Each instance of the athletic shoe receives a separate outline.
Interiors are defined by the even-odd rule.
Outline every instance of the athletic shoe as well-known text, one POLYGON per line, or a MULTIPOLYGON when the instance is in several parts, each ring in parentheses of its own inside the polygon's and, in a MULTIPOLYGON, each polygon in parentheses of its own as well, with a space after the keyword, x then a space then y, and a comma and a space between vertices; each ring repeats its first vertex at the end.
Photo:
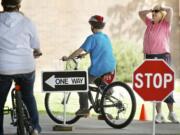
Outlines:
POLYGON ((168 116, 168 119, 173 123, 179 123, 179 122, 175 113, 174 112, 170 112, 168 116))

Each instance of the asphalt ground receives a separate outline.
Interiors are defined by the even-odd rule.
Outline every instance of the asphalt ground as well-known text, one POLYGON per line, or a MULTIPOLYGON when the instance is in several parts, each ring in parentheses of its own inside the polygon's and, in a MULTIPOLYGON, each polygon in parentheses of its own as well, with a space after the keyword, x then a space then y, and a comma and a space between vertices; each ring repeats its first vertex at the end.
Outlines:
MULTIPOLYGON (((84 118, 80 119, 78 122, 73 125, 71 125, 72 131, 53 131, 53 127, 57 124, 52 121, 47 115, 44 114, 40 116, 40 123, 42 127, 42 135, 152 135, 152 130, 153 124, 152 126, 152 121, 138 121, 136 120, 126 127, 122 129, 114 129, 109 126, 104 122, 106 121, 96 120, 98 119, 94 117, 84 118)), ((165 123, 163 124, 156 124, 156 135, 180 135, 180 124, 165 123)), ((9 116, 5 116, 4 124, 5 134, 6 135, 14 135, 16 131, 16 128, 11 125, 10 124, 10 118, 9 116)))

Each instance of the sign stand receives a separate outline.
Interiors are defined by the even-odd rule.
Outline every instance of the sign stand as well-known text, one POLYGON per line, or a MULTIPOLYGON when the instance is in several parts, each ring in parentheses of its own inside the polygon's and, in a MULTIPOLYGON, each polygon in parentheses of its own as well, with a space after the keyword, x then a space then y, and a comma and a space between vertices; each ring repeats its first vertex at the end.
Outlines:
POLYGON ((67 95, 66 97, 67 92, 65 90, 64 92, 64 107, 63 120, 63 125, 56 125, 53 127, 53 131, 72 131, 72 129, 73 127, 68 125, 67 127, 66 122, 66 103, 67 95))
POLYGON ((156 129, 155 124, 155 111, 156 105, 156 101, 153 101, 153 134, 151 135, 155 135, 156 131, 154 130, 156 129))
POLYGON ((87 71, 74 70, 72 71, 51 71, 43 72, 42 75, 43 92, 64 92, 64 104, 63 121, 62 125, 56 125, 53 127, 53 131, 72 131, 72 126, 67 125, 67 113, 66 115, 67 107, 67 101, 66 103, 67 97, 67 93, 70 92, 87 92, 88 88, 88 76, 87 71))

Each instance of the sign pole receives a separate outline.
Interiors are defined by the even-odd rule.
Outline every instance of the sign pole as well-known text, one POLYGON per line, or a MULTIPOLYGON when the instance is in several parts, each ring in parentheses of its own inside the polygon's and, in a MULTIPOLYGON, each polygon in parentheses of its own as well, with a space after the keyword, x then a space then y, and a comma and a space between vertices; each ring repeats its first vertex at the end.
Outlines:
POLYGON ((64 115, 63 124, 66 125, 66 91, 64 91, 64 115))
POLYGON ((153 134, 151 135, 155 135, 156 131, 154 130, 156 130, 155 125, 156 127, 155 120, 155 111, 156 105, 156 101, 153 101, 153 134))
POLYGON ((66 110, 67 104, 66 106, 67 94, 66 96, 67 92, 65 91, 64 91, 64 107, 63 120, 63 125, 57 125, 53 127, 53 131, 72 131, 72 126, 67 126, 66 123, 67 119, 65 118, 67 117, 66 114, 66 110))

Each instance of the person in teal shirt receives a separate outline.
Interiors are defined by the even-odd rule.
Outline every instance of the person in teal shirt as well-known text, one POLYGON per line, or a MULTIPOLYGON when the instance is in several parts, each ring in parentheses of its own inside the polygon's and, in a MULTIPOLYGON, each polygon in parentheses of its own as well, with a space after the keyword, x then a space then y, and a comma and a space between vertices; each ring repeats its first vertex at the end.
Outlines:
MULTIPOLYGON (((93 15, 89 20, 89 24, 91 25, 91 29, 93 33, 93 34, 87 37, 87 38, 80 48, 75 51, 69 56, 63 56, 62 59, 66 61, 70 59, 72 59, 86 52, 86 54, 90 54, 91 64, 89 68, 89 83, 93 83, 94 80, 99 77, 110 72, 112 72, 115 70, 116 64, 115 58, 113 54, 113 51, 111 42, 108 36, 102 32, 103 29, 105 25, 104 19, 103 17, 98 15, 93 15)), ((81 115, 85 116, 89 114, 88 105, 88 93, 79 93, 80 99, 80 108, 76 113, 76 115, 81 115)))

